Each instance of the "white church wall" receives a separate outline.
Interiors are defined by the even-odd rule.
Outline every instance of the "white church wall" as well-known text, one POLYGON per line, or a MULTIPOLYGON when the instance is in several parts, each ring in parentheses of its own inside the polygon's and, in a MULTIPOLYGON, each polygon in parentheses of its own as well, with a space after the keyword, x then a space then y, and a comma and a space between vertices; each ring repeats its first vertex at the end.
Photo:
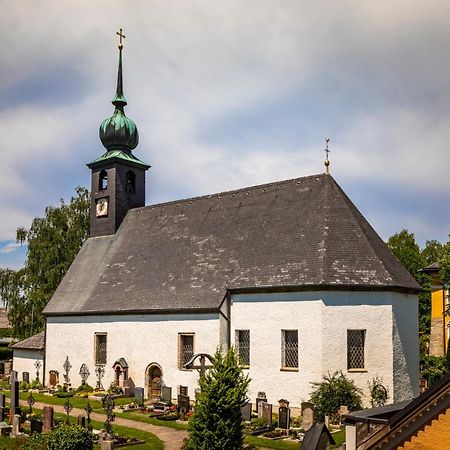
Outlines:
POLYGON ((281 398, 287 398, 294 407, 309 399, 312 388, 310 383, 322 380, 322 375, 340 370, 355 382, 364 394, 364 402, 367 406, 370 400, 368 384, 376 375, 388 390, 391 401, 400 397, 412 398, 415 391, 407 387, 417 383, 419 368, 415 355, 418 350, 417 335, 417 297, 383 292, 340 292, 318 291, 310 292, 271 294, 241 294, 232 296, 231 327, 231 343, 235 341, 235 330, 250 329, 250 368, 246 370, 252 380, 249 389, 249 397, 253 402, 259 390, 266 392, 269 401, 274 404, 281 398), (299 345, 299 371, 281 371, 281 333, 282 329, 297 329, 299 345), (347 370, 347 330, 365 330, 364 370, 347 370), (395 364, 399 367, 398 373, 407 366, 405 380, 394 383, 395 364), (401 323, 401 346, 396 341, 393 317, 401 323), (414 337, 408 338, 407 330, 411 327, 414 337))
POLYGON ((324 305, 322 318, 323 334, 322 370, 324 374, 333 373, 338 370, 354 381, 356 386, 363 391, 363 401, 366 407, 370 405, 369 383, 376 377, 381 380, 383 385, 387 388, 390 402, 393 401, 394 388, 393 381, 393 351, 392 318, 392 294, 383 292, 323 292, 324 305), (347 360, 347 330, 365 330, 364 369, 348 369, 347 360))
POLYGON ((393 298, 393 331, 394 335, 393 340, 394 352, 393 371, 394 393, 395 391, 394 401, 399 402, 419 395, 419 385, 420 381, 419 368, 420 364, 419 347, 418 303, 418 297, 413 295, 399 294, 392 294, 393 298))
POLYGON ((46 381, 50 370, 58 370, 60 374, 60 381, 62 384, 63 364, 67 355, 72 366, 70 374, 72 386, 78 387, 81 383, 79 368, 83 363, 87 365, 91 374, 86 382, 95 388, 96 383, 94 357, 94 333, 107 333, 107 360, 103 382, 106 389, 114 379, 113 363, 123 356, 129 365, 129 376, 137 386, 144 387, 147 396, 147 387, 145 381, 146 368, 153 362, 161 366, 163 383, 172 388, 173 398, 177 396, 177 385, 189 386, 189 395, 193 396, 195 388, 197 388, 198 372, 194 370, 179 370, 178 365, 178 333, 194 333, 194 352, 214 353, 219 342, 220 337, 219 314, 178 314, 176 315, 145 315, 48 317, 47 324, 46 381))
POLYGON ((37 350, 14 349, 13 354, 13 370, 18 372, 18 377, 19 381, 23 381, 23 372, 28 372, 30 382, 36 379, 36 371, 35 362, 40 361, 41 365, 39 372, 39 379, 42 384, 43 380, 43 363, 44 357, 43 353, 37 350))
POLYGON ((277 404, 279 399, 284 398, 291 402, 291 406, 299 406, 301 401, 309 399, 310 386, 309 381, 318 379, 321 373, 322 334, 321 325, 322 303, 319 295, 315 293, 283 293, 279 294, 241 294, 232 296, 231 325, 232 332, 231 337, 233 345, 235 338, 235 330, 250 329, 250 368, 246 371, 252 380, 249 387, 248 395, 253 404, 259 391, 265 392, 270 403, 277 404), (298 370, 281 370, 281 348, 282 330, 298 330, 299 366, 298 370))

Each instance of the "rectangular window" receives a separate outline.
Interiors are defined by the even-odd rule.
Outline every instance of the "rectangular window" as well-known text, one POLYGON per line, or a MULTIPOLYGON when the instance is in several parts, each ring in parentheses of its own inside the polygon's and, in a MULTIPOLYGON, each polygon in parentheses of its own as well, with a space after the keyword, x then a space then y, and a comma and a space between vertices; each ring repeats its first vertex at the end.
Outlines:
POLYGON ((95 364, 98 365, 105 365, 107 360, 106 355, 107 357, 107 334, 105 333, 95 333, 95 364))
POLYGON ((243 366, 250 366, 250 330, 235 330, 235 340, 236 352, 238 356, 240 364, 243 366))
POLYGON ((193 357, 194 353, 194 333, 188 334, 183 334, 179 333, 179 353, 178 364, 180 369, 183 369, 185 364, 193 357))
POLYGON ((364 357, 365 337, 366 330, 347 330, 347 363, 348 369, 364 369, 365 367, 364 357))
POLYGON ((282 368, 298 368, 298 330, 282 330, 282 337, 281 360, 281 364, 282 368))

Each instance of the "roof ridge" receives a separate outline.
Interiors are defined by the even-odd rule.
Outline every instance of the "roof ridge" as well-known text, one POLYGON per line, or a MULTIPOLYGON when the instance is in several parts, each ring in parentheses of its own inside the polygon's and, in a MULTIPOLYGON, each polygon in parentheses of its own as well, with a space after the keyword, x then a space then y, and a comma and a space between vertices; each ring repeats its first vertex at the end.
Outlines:
POLYGON ((406 284, 401 282, 396 274, 391 271, 392 267, 385 260, 385 256, 390 256, 404 271, 411 279, 414 282, 419 286, 417 282, 407 270, 398 260, 390 250, 387 245, 367 220, 357 207, 333 178, 334 185, 340 192, 342 197, 352 213, 356 218, 355 222, 365 237, 375 255, 392 281, 393 285, 398 284, 406 284), (383 245, 381 248, 386 250, 384 255, 380 252, 380 248, 372 241, 374 237, 379 239, 383 245))
POLYGON ((150 209, 158 207, 166 206, 170 206, 174 204, 184 203, 217 197, 230 195, 234 195, 242 192, 255 191, 261 189, 268 188, 273 186, 286 184, 290 183, 297 182, 319 177, 321 178, 328 177, 332 178, 331 175, 321 174, 315 174, 317 175, 312 175, 267 183, 240 188, 228 191, 224 191, 181 199, 168 201, 131 209, 130 211, 137 211, 145 209, 150 209))

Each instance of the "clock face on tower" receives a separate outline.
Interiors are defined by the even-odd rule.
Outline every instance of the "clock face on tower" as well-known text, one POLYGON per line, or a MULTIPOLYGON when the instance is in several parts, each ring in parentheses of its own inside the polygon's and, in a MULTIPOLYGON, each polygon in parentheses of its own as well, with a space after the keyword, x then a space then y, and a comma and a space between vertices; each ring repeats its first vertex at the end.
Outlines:
POLYGON ((108 215, 108 199, 107 197, 103 197, 96 200, 96 216, 99 217, 104 217, 108 215))

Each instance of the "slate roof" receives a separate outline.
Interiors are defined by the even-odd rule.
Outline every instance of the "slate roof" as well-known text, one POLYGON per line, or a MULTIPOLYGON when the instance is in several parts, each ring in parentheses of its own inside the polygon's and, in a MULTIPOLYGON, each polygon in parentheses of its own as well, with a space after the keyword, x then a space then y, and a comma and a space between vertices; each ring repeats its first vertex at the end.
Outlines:
POLYGON ((115 236, 95 237, 87 240, 44 311, 45 315, 58 315, 148 312, 203 312, 217 310, 228 290, 240 291, 249 290, 273 291, 277 290, 350 289, 418 292, 420 287, 399 262, 330 175, 317 175, 130 210, 115 236))
POLYGON ((12 346, 13 349, 38 350, 43 350, 45 341, 44 335, 44 331, 41 332, 30 337, 17 343, 12 346))

